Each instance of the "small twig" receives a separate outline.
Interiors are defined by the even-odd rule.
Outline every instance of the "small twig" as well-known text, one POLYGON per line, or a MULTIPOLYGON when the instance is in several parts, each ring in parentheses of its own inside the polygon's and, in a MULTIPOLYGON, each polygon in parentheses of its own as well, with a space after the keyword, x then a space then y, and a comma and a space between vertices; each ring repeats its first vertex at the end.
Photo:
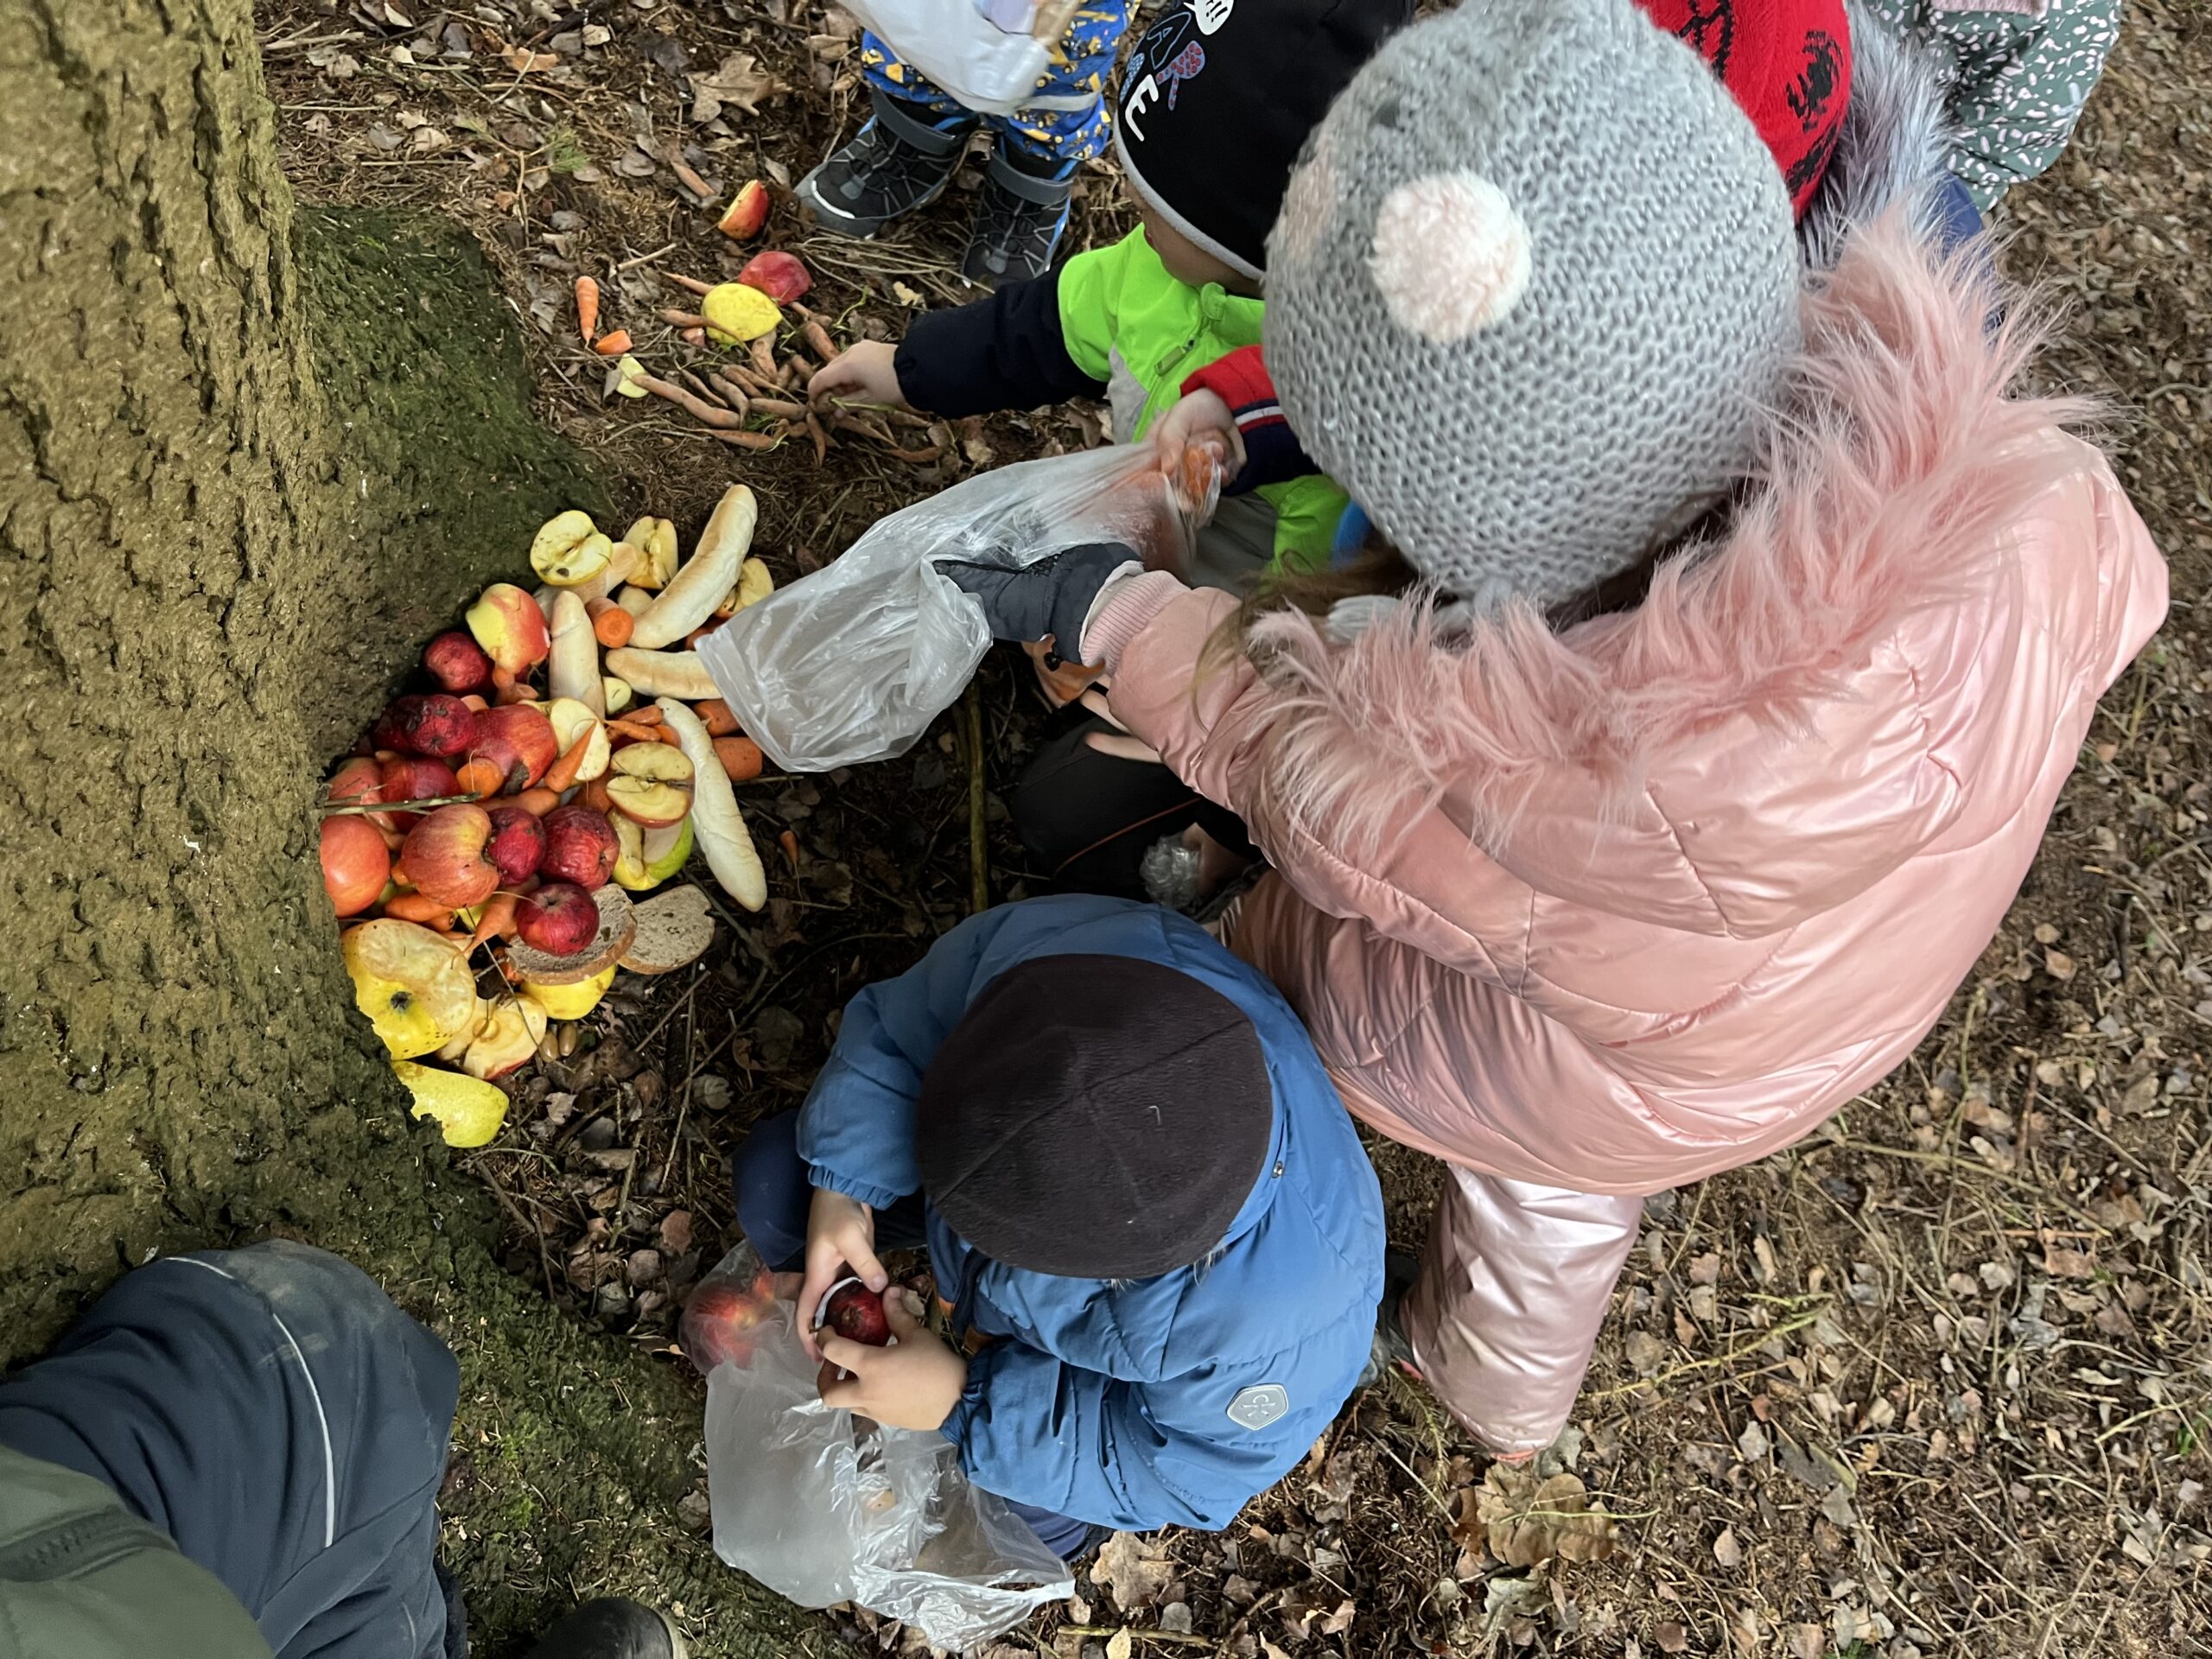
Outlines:
POLYGON ((985 813, 986 794, 981 708, 980 682, 971 678, 965 696, 965 716, 969 765, 969 849, 971 883, 971 913, 979 914, 990 907, 988 851, 985 813))
POLYGON ((1057 1627, 1058 1633, 1109 1638, 1125 1633, 1138 1642, 1155 1642, 1194 1646, 1214 1646, 1214 1637, 1157 1630, 1128 1629, 1091 1625, 1062 1624, 1057 1627))
POLYGON ((318 803, 315 809, 321 816, 359 815, 384 811, 402 811, 418 812, 447 804, 480 802, 485 798, 480 794, 467 793, 447 797, 426 798, 402 802, 365 801, 353 799, 318 803))
POLYGON ((1675 1378, 1699 1370, 1720 1366, 1757 1352, 1771 1341, 1816 1323, 1826 1310, 1827 1300, 1825 1296, 1809 1310, 1758 1332, 1756 1340, 1738 1344, 1720 1354, 1675 1366, 1634 1382, 1584 1395, 1585 1401, 1601 1400, 1656 1388, 1675 1378))
POLYGON ((617 264, 613 270, 618 274, 652 262, 674 251, 677 245, 675 241, 671 241, 650 253, 639 256, 617 264))

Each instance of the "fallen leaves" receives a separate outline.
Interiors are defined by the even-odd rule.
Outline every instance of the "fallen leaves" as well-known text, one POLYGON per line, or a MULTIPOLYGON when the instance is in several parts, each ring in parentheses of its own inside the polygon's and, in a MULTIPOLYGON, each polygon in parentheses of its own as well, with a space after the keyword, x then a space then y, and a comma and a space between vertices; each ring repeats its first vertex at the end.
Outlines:
POLYGON ((760 102, 784 90, 781 83, 750 53, 731 52, 712 75, 693 78, 690 120, 702 125, 718 118, 729 105, 757 117, 760 102))
POLYGON ((1590 1507, 1587 1491, 1580 1478, 1565 1471, 1541 1478, 1530 1472, 1493 1464, 1480 1485, 1460 1492, 1460 1512, 1452 1528, 1453 1537, 1470 1550, 1486 1549, 1510 1567, 1528 1568, 1555 1557, 1573 1561, 1603 1560, 1614 1548, 1612 1518, 1590 1507))
POLYGON ((1101 1548, 1090 1572, 1092 1581, 1111 1590, 1116 1608, 1124 1613, 1152 1605, 1176 1573, 1176 1564, 1167 1557, 1160 1545, 1150 1539, 1117 1530, 1101 1548))

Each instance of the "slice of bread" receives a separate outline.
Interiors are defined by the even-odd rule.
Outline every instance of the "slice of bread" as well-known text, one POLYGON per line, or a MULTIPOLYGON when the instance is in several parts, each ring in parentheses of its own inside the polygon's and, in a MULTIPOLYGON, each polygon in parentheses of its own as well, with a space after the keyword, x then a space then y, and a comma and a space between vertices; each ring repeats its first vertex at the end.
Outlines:
POLYGON ((508 947, 508 966, 512 977, 548 985, 575 984, 590 979, 618 963, 631 945, 637 931, 637 918, 625 890, 610 882, 592 893, 599 912, 599 928, 594 938, 583 950, 566 957, 555 957, 517 941, 508 947))
POLYGON ((634 938, 620 959, 622 968, 645 976, 669 973, 696 961, 713 942, 714 923, 710 904, 702 889, 687 883, 634 906, 636 928, 634 938))

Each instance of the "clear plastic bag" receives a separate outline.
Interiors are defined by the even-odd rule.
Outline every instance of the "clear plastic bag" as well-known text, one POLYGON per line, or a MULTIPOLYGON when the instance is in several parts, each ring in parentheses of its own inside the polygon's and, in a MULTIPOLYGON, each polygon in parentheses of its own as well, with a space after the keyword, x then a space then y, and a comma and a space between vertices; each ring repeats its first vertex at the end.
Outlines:
POLYGON ((1130 546, 1148 568, 1187 574, 1196 531, 1210 519, 1219 489, 1220 454, 1211 448, 1190 450, 1173 480, 1160 471, 1149 445, 1130 443, 1047 457, 976 475, 875 523, 839 559, 748 607, 699 643, 698 656, 746 731, 784 771, 816 772, 900 754, 957 698, 992 642, 982 606, 932 567, 940 556, 1020 566, 1075 545, 1116 541, 1130 546))
POLYGON ((1001 1498, 972 1487, 958 1466, 956 1449, 942 1434, 884 1427, 821 1403, 815 1367, 798 1338, 793 1304, 775 1295, 773 1282, 749 1247, 740 1246, 696 1290, 683 1318, 682 1344, 709 1379, 705 1431, 715 1550, 721 1558, 799 1605, 816 1609, 849 1600, 919 1630, 933 1645, 958 1651, 986 1642, 1074 1591, 1071 1571, 1001 1498))
POLYGON ((1096 102, 1096 94, 1039 97, 1034 90, 1051 66, 1051 50, 1072 13, 1072 6, 1026 3, 1022 0, 841 0, 846 10, 893 48, 902 60, 969 110, 1006 116, 1025 108, 1084 107, 1083 99, 1096 102))

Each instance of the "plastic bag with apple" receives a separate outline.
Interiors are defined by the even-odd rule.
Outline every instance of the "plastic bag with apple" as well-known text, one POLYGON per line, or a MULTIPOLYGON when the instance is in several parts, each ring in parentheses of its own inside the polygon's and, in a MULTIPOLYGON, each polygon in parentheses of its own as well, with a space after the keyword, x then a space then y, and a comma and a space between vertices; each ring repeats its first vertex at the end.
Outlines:
POLYGON ((741 1244, 700 1283, 687 1303, 679 1335, 685 1351, 707 1376, 706 1443, 715 1549, 721 1558, 799 1605, 816 1609, 849 1600, 918 1629, 935 1647, 961 1651, 1002 1634, 1043 1606, 1073 1594, 1071 1571, 1000 1497, 973 1487, 959 1467, 956 1447, 941 1434, 886 1427, 821 1403, 817 1368, 797 1336, 794 1306, 749 1246, 741 1244))
POLYGON ((786 772, 818 772, 893 757, 906 751, 960 695, 992 641, 981 604, 933 567, 938 557, 1022 566, 1076 545, 1116 541, 1132 547, 1148 568, 1187 575, 1197 531, 1211 518, 1222 473, 1218 451, 1193 448, 1172 475, 1161 472, 1150 445, 1128 443, 1043 458, 978 474, 874 523, 841 557, 741 611, 698 645, 698 655, 746 732, 786 772))

